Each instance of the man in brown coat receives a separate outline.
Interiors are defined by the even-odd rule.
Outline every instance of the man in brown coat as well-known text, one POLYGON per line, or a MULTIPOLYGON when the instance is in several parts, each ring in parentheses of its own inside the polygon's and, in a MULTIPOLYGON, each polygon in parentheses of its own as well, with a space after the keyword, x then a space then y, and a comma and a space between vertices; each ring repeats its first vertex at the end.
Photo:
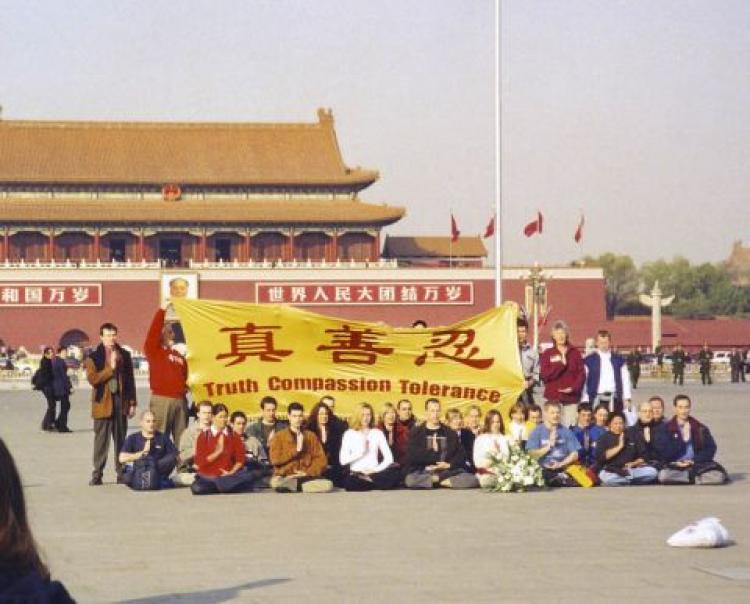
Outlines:
POLYGON ((331 481, 320 477, 327 468, 327 458, 324 450, 316 435, 312 432, 302 428, 304 417, 304 408, 299 402, 291 402, 288 407, 289 427, 278 432, 270 442, 269 456, 274 469, 274 474, 270 485, 278 492, 329 492, 334 488, 331 481))
POLYGON ((117 335, 117 327, 111 323, 105 323, 100 328, 100 338, 101 342, 85 361, 86 378, 92 387, 91 401, 94 424, 93 471, 89 485, 94 486, 101 485, 109 447, 110 439, 114 442, 115 456, 115 466, 118 482, 122 482, 122 465, 118 458, 124 442, 127 428, 127 420, 135 415, 137 402, 132 360, 130 353, 116 343, 117 335))

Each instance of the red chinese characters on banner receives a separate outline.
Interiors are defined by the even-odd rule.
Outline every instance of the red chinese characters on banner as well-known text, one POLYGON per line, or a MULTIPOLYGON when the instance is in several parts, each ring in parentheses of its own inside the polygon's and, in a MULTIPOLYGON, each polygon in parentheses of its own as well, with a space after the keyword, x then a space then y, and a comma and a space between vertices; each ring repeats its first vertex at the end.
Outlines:
POLYGON ((393 347, 377 346, 380 337, 387 334, 367 328, 363 330, 352 329, 349 325, 344 324, 341 329, 329 329, 324 331, 331 334, 331 344, 322 344, 317 347, 317 351, 332 351, 332 359, 334 363, 347 363, 371 365, 375 364, 379 355, 391 355, 394 351, 393 347))
POLYGON ((470 305, 474 303, 473 282, 379 282, 368 281, 364 282, 337 282, 333 283, 317 282, 256 282, 256 303, 289 304, 303 306, 330 305, 470 305))
POLYGON ((55 283, 0 283, 0 307, 95 307, 102 306, 102 285, 98 283, 69 283, 65 284, 55 283))

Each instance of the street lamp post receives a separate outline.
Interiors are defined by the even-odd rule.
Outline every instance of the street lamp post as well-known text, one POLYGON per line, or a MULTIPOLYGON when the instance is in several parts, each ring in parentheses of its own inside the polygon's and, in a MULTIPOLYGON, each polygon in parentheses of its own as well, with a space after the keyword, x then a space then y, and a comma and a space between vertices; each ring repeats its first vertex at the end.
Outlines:
POLYGON ((547 305, 547 278, 542 269, 536 262, 530 270, 527 280, 530 286, 530 292, 527 286, 526 306, 531 312, 533 324, 533 344, 534 350, 538 350, 539 338, 539 317, 546 313, 547 305))

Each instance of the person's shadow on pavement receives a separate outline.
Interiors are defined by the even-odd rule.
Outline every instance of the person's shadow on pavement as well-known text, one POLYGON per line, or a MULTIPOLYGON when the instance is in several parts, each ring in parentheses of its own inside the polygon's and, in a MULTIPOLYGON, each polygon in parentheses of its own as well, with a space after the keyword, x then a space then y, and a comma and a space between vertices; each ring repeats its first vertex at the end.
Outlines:
POLYGON ((182 593, 174 593, 142 598, 118 601, 118 604, 166 604, 176 602, 199 602, 207 604, 217 604, 228 601, 240 595, 240 592, 248 590, 271 586, 290 581, 290 578, 271 578, 254 581, 232 587, 210 590, 182 593))

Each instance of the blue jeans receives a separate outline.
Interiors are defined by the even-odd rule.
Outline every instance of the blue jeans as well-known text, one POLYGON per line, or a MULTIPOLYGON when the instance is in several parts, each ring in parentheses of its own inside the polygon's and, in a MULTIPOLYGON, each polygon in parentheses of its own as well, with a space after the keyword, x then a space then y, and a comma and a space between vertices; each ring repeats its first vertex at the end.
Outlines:
POLYGON ((637 467, 625 469, 626 475, 622 475, 604 470, 599 471, 599 476, 602 486, 623 486, 631 484, 648 484, 656 481, 658 473, 656 469, 651 466, 645 465, 637 467))

